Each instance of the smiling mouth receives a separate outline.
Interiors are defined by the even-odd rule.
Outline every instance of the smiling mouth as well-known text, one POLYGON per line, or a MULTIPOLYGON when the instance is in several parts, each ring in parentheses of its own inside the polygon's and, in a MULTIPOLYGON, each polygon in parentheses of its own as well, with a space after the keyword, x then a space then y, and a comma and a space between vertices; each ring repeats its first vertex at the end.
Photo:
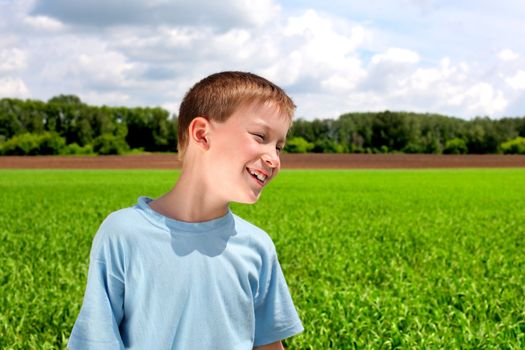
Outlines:
POLYGON ((267 181, 268 180, 268 176, 258 171, 251 169, 247 167, 246 169, 250 176, 256 180, 260 185, 264 185, 267 181))

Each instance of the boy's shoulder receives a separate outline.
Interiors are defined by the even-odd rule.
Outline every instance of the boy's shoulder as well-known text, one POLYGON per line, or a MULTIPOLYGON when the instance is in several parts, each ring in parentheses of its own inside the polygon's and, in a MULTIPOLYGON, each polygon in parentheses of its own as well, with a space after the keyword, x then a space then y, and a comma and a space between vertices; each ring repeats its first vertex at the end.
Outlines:
POLYGON ((263 236, 267 236, 267 233, 263 229, 243 218, 236 214, 232 213, 233 216, 236 224, 236 227, 240 228, 244 230, 250 231, 259 235, 263 236))
POLYGON ((235 223, 235 228, 238 234, 245 237, 251 245, 254 245, 259 248, 271 253, 275 253, 275 248, 273 240, 265 230, 235 214, 233 214, 234 219, 235 223))
POLYGON ((93 241, 93 247, 101 248, 103 246, 108 245, 118 244, 124 241, 132 241, 133 237, 137 235, 137 224, 140 218, 132 207, 117 210, 108 214, 99 226, 93 241))
POLYGON ((111 212, 103 221, 100 226, 100 228, 109 232, 128 232, 132 229, 136 228, 138 223, 143 221, 142 217, 137 211, 134 207, 127 207, 111 212))

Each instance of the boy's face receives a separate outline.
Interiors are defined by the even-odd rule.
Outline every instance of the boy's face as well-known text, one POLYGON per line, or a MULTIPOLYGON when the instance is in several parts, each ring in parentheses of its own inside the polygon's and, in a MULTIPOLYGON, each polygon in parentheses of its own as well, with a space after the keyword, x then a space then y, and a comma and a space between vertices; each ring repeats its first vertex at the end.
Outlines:
POLYGON ((283 148, 289 126, 288 118, 280 114, 277 108, 269 104, 252 104, 238 108, 224 123, 211 121, 209 136, 209 149, 207 153, 207 164, 209 165, 207 177, 207 182, 220 199, 227 202, 256 203, 262 190, 272 178, 276 176, 280 168, 280 150, 283 148))

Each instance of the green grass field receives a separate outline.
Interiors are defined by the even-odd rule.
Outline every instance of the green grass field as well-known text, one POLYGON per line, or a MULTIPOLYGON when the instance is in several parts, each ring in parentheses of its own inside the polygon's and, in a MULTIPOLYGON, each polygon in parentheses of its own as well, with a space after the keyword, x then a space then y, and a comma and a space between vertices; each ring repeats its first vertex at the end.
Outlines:
MULTIPOLYGON (((233 211, 263 228, 273 237, 289 286, 305 327, 305 332, 285 342, 288 349, 525 349, 525 169, 476 170, 283 171, 265 191, 256 206, 232 205, 233 211)), ((0 261, 1 265, 0 349, 63 349, 82 302, 91 240, 103 218, 113 210, 133 205, 139 195, 157 196, 170 189, 178 175, 175 171, 48 171, 0 170, 0 261)))

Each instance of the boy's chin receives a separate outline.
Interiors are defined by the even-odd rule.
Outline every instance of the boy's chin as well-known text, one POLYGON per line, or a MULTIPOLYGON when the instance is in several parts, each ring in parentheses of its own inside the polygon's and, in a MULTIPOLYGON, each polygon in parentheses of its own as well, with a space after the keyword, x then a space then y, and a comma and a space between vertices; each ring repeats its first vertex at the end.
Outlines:
POLYGON ((253 196, 242 198, 235 200, 232 201, 238 203, 243 204, 255 204, 259 199, 260 195, 255 195, 253 196))
POLYGON ((240 204, 254 204, 259 200, 257 199, 253 200, 249 200, 233 201, 240 204))

